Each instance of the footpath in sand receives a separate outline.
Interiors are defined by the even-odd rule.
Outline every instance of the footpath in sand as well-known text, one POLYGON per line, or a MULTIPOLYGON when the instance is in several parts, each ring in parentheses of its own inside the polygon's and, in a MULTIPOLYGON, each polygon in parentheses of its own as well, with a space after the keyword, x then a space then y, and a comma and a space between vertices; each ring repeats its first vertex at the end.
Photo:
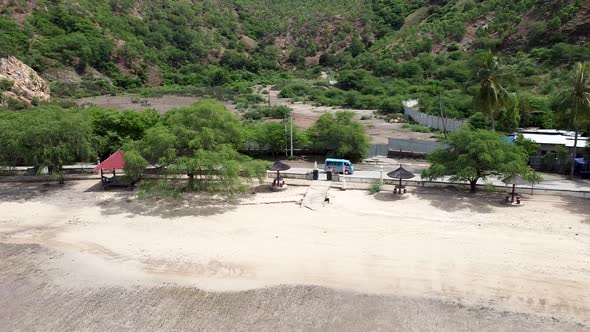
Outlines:
POLYGON ((297 201, 303 198, 308 187, 290 187, 284 194, 258 193, 231 202, 204 196, 178 202, 136 200, 129 192, 104 192, 90 188, 94 184, 84 180, 58 188, 31 185, 0 184, 0 323, 6 330, 187 330, 359 330, 449 330, 587 331, 590 323, 590 202, 566 197, 536 197, 519 207, 503 207, 497 194, 469 196, 450 191, 421 191, 395 198, 389 192, 371 196, 365 191, 329 191, 330 203, 314 211, 296 203, 272 204, 271 199, 297 201))

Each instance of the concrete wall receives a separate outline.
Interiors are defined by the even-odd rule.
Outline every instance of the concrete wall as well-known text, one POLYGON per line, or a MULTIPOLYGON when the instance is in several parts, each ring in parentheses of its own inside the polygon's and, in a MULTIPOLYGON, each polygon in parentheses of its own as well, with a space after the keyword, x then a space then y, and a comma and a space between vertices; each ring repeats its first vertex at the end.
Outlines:
POLYGON ((388 146, 389 152, 394 153, 412 153, 420 155, 426 155, 431 153, 437 149, 441 148, 445 148, 448 146, 443 143, 432 141, 421 140, 413 139, 406 139, 388 138, 388 146))
MULTIPOLYGON (((576 197, 590 199, 590 191, 578 191, 546 189, 540 189, 520 186, 517 188, 519 192, 526 194, 540 195, 565 196, 576 197)), ((408 180, 402 180, 402 184, 409 187, 436 187, 441 188, 450 187, 461 188, 465 190, 471 189, 468 183, 455 183, 432 181, 408 180)), ((347 183, 358 183, 370 185, 375 180, 375 178, 355 177, 354 174, 345 176, 347 183)), ((293 174, 289 173, 281 174, 281 177, 294 179, 311 180, 311 172, 308 174, 293 174)), ((384 185, 398 185, 399 179, 384 178, 383 181, 384 185)), ((492 186, 497 190, 508 192, 509 188, 503 185, 492 186)), ((342 175, 334 177, 333 184, 342 184, 342 175)), ((276 173, 269 172, 267 177, 272 178, 276 173)), ((478 184, 478 189, 483 189, 487 186, 478 184)))

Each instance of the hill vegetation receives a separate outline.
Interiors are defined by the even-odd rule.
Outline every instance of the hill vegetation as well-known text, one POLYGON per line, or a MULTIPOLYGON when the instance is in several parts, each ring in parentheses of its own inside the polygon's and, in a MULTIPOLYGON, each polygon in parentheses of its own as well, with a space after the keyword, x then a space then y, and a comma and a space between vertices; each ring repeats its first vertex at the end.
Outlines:
MULTIPOLYGON (((221 96, 254 105, 257 99, 250 95, 253 84, 273 84, 285 96, 318 104, 380 110, 385 113, 400 113, 402 99, 419 99, 421 111, 459 118, 473 118, 472 123, 487 123, 478 112, 490 113, 477 101, 482 88, 481 73, 487 58, 493 58, 497 71, 506 73, 498 83, 505 95, 501 103, 493 103, 494 112, 487 116, 499 130, 509 130, 519 126, 556 127, 572 127, 567 118, 560 117, 561 91, 572 75, 574 63, 590 60, 590 47, 587 42, 590 12, 590 1, 586 0, 487 0, 300 0, 296 1, 228 0, 139 1, 135 0, 83 1, 59 0, 2 0, 0 10, 0 56, 14 55, 50 80, 54 97, 69 97, 130 91, 149 94, 166 92, 221 96)), ((247 116, 257 117, 254 111, 247 116)))

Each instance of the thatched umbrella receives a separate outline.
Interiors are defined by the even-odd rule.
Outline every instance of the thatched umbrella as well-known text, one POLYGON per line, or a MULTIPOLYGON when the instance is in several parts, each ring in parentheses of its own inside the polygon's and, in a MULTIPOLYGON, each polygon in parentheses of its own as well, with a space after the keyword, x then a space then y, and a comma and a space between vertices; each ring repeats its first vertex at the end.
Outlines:
POLYGON ((272 171, 276 171, 277 173, 277 182, 280 177, 280 171, 285 171, 290 169, 291 168, 289 165, 285 164, 278 160, 272 165, 272 167, 268 170, 272 171))
POLYGON ((399 165, 401 166, 397 169, 388 173, 387 174, 388 177, 393 178, 399 178, 399 185, 400 191, 401 193, 402 183, 402 179, 410 179, 416 176, 412 173, 404 169, 402 165, 399 165))
POLYGON ((526 185, 530 184, 530 182, 525 180, 522 176, 518 175, 512 175, 502 180, 503 183, 508 184, 512 184, 511 202, 514 203, 515 199, 515 189, 516 185, 526 185))

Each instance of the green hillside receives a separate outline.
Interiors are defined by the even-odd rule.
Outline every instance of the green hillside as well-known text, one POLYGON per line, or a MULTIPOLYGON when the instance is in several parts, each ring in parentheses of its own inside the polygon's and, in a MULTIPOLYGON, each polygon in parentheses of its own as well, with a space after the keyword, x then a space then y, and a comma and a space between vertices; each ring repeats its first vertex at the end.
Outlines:
POLYGON ((259 81, 286 87, 285 95, 303 98, 321 104, 377 109, 387 112, 397 112, 402 99, 420 98, 422 110, 436 112, 442 101, 449 116, 468 117, 474 113, 472 101, 476 86, 474 78, 481 53, 489 50, 499 55, 500 63, 513 73, 513 79, 506 83, 511 93, 518 93, 524 111, 533 113, 523 116, 522 125, 553 126, 552 108, 559 88, 567 78, 573 62, 590 60, 590 48, 585 39, 589 31, 590 2, 579 0, 478 1, 474 0, 330 0, 268 1, 256 0, 176 1, 164 0, 148 1, 126 0, 95 1, 47 0, 34 1, 3 0, 0 12, 0 56, 15 55, 52 82, 54 96, 77 96, 106 93, 149 86, 224 86, 241 91, 259 81), (328 83, 317 79, 322 70, 336 71, 339 85, 318 89, 312 87, 328 83), (293 83, 295 77, 307 79, 293 83))

